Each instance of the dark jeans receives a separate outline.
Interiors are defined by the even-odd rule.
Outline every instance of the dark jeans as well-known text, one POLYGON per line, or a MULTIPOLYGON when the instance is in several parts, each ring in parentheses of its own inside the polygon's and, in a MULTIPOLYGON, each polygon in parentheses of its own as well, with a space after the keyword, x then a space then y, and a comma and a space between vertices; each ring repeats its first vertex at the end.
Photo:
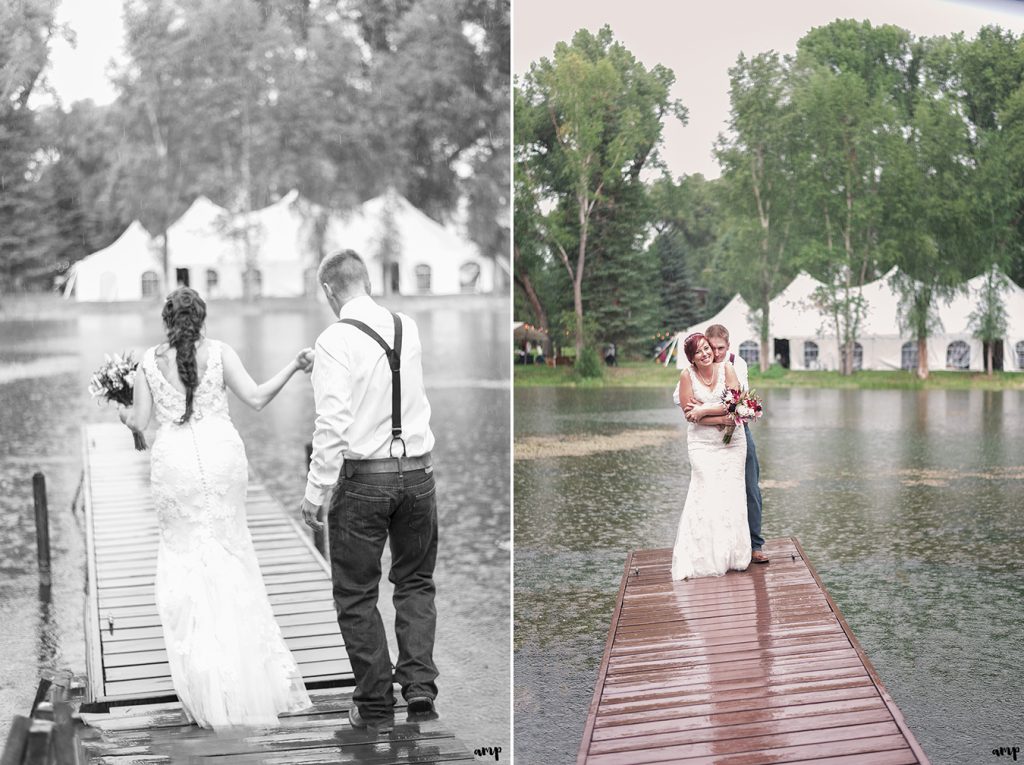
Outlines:
POLYGON ((760 550, 765 541, 761 535, 762 507, 762 499, 759 484, 759 465, 753 439, 748 425, 744 425, 747 448, 745 467, 745 477, 748 525, 750 530, 751 546, 753 550, 760 550))
POLYGON ((438 543, 435 486, 432 474, 422 469, 398 473, 359 474, 339 479, 328 514, 334 597, 339 625, 351 662, 356 683, 353 699, 367 721, 390 716, 395 702, 392 683, 398 682, 406 699, 417 696, 436 697, 437 670, 432 657, 436 622, 434 571, 438 543), (392 564, 388 579, 394 584, 395 629, 400 653, 393 673, 383 621, 377 607, 382 555, 386 539, 390 542, 392 564))

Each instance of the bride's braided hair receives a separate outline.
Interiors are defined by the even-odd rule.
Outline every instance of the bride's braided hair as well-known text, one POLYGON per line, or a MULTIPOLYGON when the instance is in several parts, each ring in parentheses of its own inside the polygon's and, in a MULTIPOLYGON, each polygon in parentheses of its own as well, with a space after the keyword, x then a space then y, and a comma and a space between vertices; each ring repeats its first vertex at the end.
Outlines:
POLYGON ((178 375, 186 390, 185 398, 186 402, 185 411, 178 424, 185 424, 192 416, 194 391, 198 384, 198 371, 196 359, 196 343, 200 338, 206 315, 206 304, 194 289, 187 287, 180 287, 168 295, 162 311, 162 317, 169 345, 176 349, 176 360, 178 375))

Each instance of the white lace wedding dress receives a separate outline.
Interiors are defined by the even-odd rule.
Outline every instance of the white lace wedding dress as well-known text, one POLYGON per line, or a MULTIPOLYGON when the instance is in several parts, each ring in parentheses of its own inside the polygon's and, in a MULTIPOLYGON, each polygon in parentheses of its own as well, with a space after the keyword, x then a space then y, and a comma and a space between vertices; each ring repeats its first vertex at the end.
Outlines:
POLYGON ((275 725, 278 713, 302 709, 311 705, 301 675, 274 619, 246 521, 247 462, 243 444, 229 417, 220 344, 209 340, 209 361, 194 394, 192 417, 183 425, 177 424, 185 410, 185 396, 168 382, 155 363, 154 348, 146 350, 141 365, 151 388, 159 428, 152 446, 151 481, 160 533, 155 582, 156 604, 162 624, 173 686, 188 716, 201 726, 219 728, 240 725, 275 725))
MULTIPOLYGON (((723 444, 724 432, 713 426, 688 423, 687 440, 691 477, 683 511, 679 522, 672 560, 672 580, 721 575, 730 570, 745 570, 750 563, 751 545, 746 510, 745 478, 746 440, 741 426, 737 428, 729 444, 723 444)), ((725 389, 725 371, 722 363, 711 388, 701 382, 691 366, 689 372, 695 398, 702 403, 719 401, 725 389)))

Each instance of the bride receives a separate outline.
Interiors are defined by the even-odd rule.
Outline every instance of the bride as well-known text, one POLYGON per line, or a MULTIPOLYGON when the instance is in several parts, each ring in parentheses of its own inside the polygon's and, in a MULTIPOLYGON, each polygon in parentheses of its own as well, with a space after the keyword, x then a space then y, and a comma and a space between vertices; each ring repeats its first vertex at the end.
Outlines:
POLYGON ((160 532, 155 584, 156 605, 161 620, 172 681, 187 717, 203 727, 221 728, 238 725, 276 725, 278 713, 296 711, 311 705, 303 680, 273 616, 246 521, 247 460, 241 440, 229 417, 226 387, 257 411, 271 401, 297 370, 309 371, 310 363, 304 351, 265 383, 256 384, 231 346, 202 336, 207 307, 196 291, 183 286, 168 295, 161 313, 168 341, 145 351, 135 380, 133 409, 120 408, 121 421, 134 431, 143 431, 154 413, 159 426, 152 449, 151 483, 160 532))
POLYGON ((747 442, 741 434, 726 444, 719 426, 733 423, 720 399, 726 388, 739 389, 738 379, 732 365, 725 362, 715 363, 712 347, 704 334, 696 333, 686 338, 683 348, 691 365, 680 375, 680 402, 695 400, 700 404, 685 403, 684 410, 688 421, 687 440, 691 477, 673 551, 672 580, 721 575, 731 569, 745 570, 751 562, 751 548, 747 519, 744 468, 747 442))

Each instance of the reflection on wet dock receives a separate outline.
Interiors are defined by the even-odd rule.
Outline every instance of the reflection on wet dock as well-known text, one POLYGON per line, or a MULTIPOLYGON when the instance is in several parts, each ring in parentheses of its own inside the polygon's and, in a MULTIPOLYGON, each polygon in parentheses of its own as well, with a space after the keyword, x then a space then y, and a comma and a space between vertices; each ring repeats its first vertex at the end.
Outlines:
POLYGON ((629 554, 577 761, 579 765, 618 765, 661 762, 735 764, 818 762, 899 765, 929 762, 898 709, 795 538, 768 540, 771 563, 721 577, 672 582, 670 574, 671 550, 637 550, 629 554))
POLYGON ((89 726, 79 735, 81 750, 90 762, 107 764, 135 762, 201 762, 209 760, 219 763, 365 763, 369 765, 384 765, 392 763, 430 763, 474 760, 472 753, 437 720, 407 720, 405 710, 398 708, 393 729, 378 731, 354 729, 347 721, 347 712, 352 703, 350 690, 326 689, 312 692, 313 709, 281 717, 278 726, 270 728, 250 728, 218 733, 188 724, 178 704, 152 705, 145 707, 115 707, 107 714, 84 714, 83 719, 89 726))

